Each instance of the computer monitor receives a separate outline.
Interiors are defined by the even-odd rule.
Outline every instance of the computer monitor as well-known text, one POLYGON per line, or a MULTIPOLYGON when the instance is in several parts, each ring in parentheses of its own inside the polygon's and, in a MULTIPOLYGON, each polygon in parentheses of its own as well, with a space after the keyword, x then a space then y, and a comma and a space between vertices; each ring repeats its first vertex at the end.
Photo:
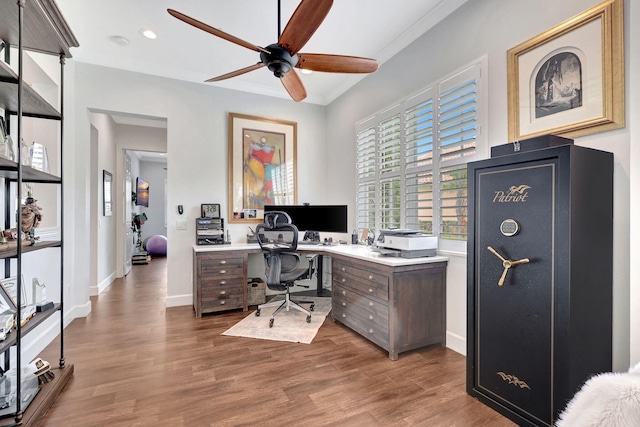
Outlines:
POLYGON ((264 205, 264 212, 277 211, 284 211, 290 216, 293 224, 297 227, 299 231, 314 232, 341 233, 348 233, 347 220, 347 205, 264 205))

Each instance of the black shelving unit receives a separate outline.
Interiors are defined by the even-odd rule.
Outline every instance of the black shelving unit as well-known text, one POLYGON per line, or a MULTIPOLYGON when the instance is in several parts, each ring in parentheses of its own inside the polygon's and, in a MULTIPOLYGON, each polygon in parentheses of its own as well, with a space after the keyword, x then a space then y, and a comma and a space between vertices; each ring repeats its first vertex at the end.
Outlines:
MULTIPOLYGON (((0 51, 4 56, 4 62, 0 61, 0 109, 4 111, 5 121, 9 127, 11 116, 15 117, 17 122, 16 132, 11 132, 18 145, 23 138, 23 117, 60 121, 59 150, 60 161, 59 176, 43 172, 22 164, 22 150, 18 149, 16 161, 0 158, 0 177, 4 182, 5 208, 5 228, 10 228, 15 217, 11 207, 13 201, 18 209, 21 204, 23 183, 39 183, 63 186, 63 163, 64 73, 65 58, 71 57, 69 48, 78 46, 78 42, 62 16, 54 0, 0 0, 0 51), (23 80, 23 56, 26 50, 57 56, 60 62, 60 106, 53 106, 23 80), (17 52, 16 58, 11 57, 10 48, 15 48, 17 52), (11 67, 6 64, 17 64, 17 72, 11 67)), ((10 274, 13 259, 17 280, 17 319, 21 317, 21 297, 23 265, 22 256, 49 248, 59 248, 60 263, 59 282, 60 289, 59 302, 48 310, 38 313, 23 326, 18 319, 15 328, 0 345, 0 353, 5 355, 3 369, 8 370, 12 366, 11 349, 15 347, 15 398, 11 406, 0 409, 0 426, 11 425, 36 425, 52 404, 73 373, 73 365, 66 364, 64 354, 64 245, 64 191, 61 190, 58 215, 60 219, 60 240, 51 241, 25 242, 19 232, 17 241, 14 245, 0 248, 0 258, 5 261, 5 275, 10 274), (22 369, 29 361, 22 362, 22 339, 53 315, 60 315, 60 356, 58 366, 54 369, 55 379, 34 389, 29 386, 23 391, 21 377, 22 369)))

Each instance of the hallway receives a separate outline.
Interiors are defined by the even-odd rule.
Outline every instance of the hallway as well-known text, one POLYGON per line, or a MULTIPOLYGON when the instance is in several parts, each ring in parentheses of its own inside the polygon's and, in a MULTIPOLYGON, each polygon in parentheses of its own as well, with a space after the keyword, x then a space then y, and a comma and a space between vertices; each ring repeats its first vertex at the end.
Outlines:
MULTIPOLYGON (((195 318, 192 307, 165 308, 166 278, 166 258, 155 258, 147 265, 136 265, 127 277, 117 280, 98 297, 92 297, 92 313, 86 318, 74 320, 64 331, 66 363, 75 365, 74 375, 40 425, 44 427, 131 426, 197 426, 282 425, 290 424, 360 426, 477 426, 481 425, 508 426, 514 425, 465 393, 465 357, 445 348, 419 350, 404 354, 395 362, 389 360, 386 352, 346 328, 327 319, 311 345, 221 336, 223 332, 250 313, 238 311, 195 318)), ((59 344, 57 340, 46 349, 43 358, 57 365, 59 344)))

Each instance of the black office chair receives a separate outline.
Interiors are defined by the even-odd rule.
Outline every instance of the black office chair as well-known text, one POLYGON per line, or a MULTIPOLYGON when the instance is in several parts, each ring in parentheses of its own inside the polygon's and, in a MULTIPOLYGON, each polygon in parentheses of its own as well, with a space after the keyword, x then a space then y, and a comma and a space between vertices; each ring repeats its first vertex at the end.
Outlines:
MULTIPOLYGON (((265 271, 267 279, 266 283, 270 290, 286 291, 284 301, 273 301, 258 306, 255 315, 260 316, 261 309, 267 307, 278 306, 269 321, 269 326, 273 327, 275 315, 283 309, 288 310, 292 308, 307 314, 306 322, 311 323, 311 313, 314 309, 314 301, 302 301, 294 302, 290 297, 290 288, 295 285, 296 280, 310 279, 314 272, 315 255, 309 256, 309 267, 300 268, 300 256, 296 253, 298 238, 298 228, 291 223, 291 219, 287 213, 279 211, 272 211, 264 213, 264 222, 256 227, 256 233, 259 244, 263 252, 265 261, 265 271), (298 304, 310 304, 309 311, 298 304)), ((307 288, 310 286, 300 285, 307 288)))

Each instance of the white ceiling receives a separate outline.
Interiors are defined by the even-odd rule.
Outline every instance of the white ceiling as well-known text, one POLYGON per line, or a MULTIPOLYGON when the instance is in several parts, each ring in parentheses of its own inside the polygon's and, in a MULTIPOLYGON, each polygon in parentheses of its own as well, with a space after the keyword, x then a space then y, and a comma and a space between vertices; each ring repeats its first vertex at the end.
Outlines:
MULTIPOLYGON (((71 50, 75 61, 94 64, 289 99, 281 83, 265 68, 216 83, 202 83, 207 79, 254 64, 259 61, 258 53, 214 36, 187 24, 169 15, 166 10, 172 8, 246 41, 263 47, 277 41, 277 0, 55 0, 80 43, 80 47, 71 50), (149 28, 156 32, 158 37, 155 41, 144 38, 138 31, 149 28), (129 40, 128 46, 118 46, 111 38, 115 36, 122 36, 129 40)), ((311 53, 322 53, 370 57, 378 60, 382 64, 468 0, 335 0, 332 9, 320 27, 301 51, 311 53)), ((300 75, 309 95, 303 102, 327 105, 365 76, 316 72, 310 75, 300 75)), ((281 0, 282 31, 300 0, 281 0)))

